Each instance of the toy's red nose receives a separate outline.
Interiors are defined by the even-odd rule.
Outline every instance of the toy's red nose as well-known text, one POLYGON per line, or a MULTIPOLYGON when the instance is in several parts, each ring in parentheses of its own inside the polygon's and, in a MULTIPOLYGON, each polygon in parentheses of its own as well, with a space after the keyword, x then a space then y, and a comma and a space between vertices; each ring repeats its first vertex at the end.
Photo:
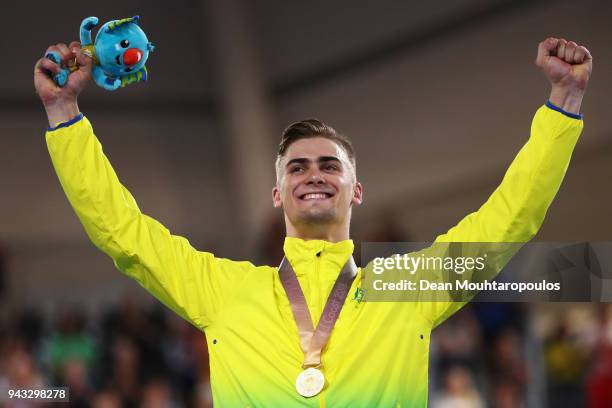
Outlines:
POLYGON ((142 51, 136 48, 131 48, 127 50, 126 50, 123 56, 123 60, 124 64, 128 66, 132 66, 136 64, 141 61, 143 55, 142 51))

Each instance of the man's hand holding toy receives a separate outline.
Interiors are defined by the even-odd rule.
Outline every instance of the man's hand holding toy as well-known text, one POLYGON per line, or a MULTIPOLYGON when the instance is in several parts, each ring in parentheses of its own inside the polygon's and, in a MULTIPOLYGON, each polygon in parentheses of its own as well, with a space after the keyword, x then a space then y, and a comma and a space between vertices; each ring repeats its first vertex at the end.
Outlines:
MULTIPOLYGON (((154 47, 138 24, 139 16, 106 22, 99 30, 93 43, 91 30, 98 24, 98 17, 88 17, 83 20, 80 27, 80 36, 81 44, 72 43, 70 49, 75 45, 81 48, 81 52, 93 60, 92 75, 95 82, 101 87, 107 90, 113 90, 133 83, 146 81, 148 76, 145 64, 154 47)), ((53 75, 54 82, 61 87, 66 85, 70 73, 78 70, 78 64, 70 60, 67 65, 62 64, 62 56, 57 50, 51 50, 46 53, 46 58, 59 65, 59 69, 50 70, 53 75)))

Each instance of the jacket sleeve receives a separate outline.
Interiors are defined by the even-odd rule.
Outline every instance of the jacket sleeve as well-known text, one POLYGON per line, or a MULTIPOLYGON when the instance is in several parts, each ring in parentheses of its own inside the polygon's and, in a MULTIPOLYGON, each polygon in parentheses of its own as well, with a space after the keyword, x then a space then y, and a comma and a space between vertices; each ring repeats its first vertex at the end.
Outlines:
MULTIPOLYGON (((530 138, 520 151, 508 169, 501 183, 482 206, 475 212, 468 215, 444 234, 437 236, 434 246, 444 247, 443 243, 458 242, 503 243, 525 243, 533 238, 541 226, 547 211, 559 188, 566 172, 574 148, 583 128, 583 120, 569 117, 546 106, 542 106, 537 111, 532 122, 530 138)), ((421 302, 418 306, 435 327, 463 306, 466 302, 421 302)), ((497 274, 509 260, 513 254, 498 253, 496 259, 488 259, 487 264, 493 264, 497 274)), ((509 248, 516 252, 517 245, 510 245, 509 248)))
POLYGON ((236 262, 216 257, 212 254, 195 250, 185 238, 171 234, 161 223, 142 213, 133 197, 118 179, 93 131, 90 122, 84 117, 70 124, 46 132, 46 141, 53 165, 66 196, 94 245, 111 257, 119 270, 135 280, 168 307, 187 320, 202 329, 211 324, 223 309, 223 304, 231 299, 236 287, 255 266, 247 262, 236 262))

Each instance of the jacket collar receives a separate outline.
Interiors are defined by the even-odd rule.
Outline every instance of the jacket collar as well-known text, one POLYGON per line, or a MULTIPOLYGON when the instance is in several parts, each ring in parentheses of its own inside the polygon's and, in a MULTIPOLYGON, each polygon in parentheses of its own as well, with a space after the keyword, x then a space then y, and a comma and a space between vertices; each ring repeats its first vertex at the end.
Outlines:
POLYGON ((322 240, 310 240, 306 241, 298 238, 290 237, 286 237, 284 243, 283 247, 285 255, 292 266, 297 276, 305 275, 311 269, 311 265, 314 261, 319 260, 325 264, 329 264, 331 268, 325 268, 325 270, 329 270, 334 277, 339 273, 341 269, 352 254, 354 249, 354 243, 350 239, 334 243, 322 240))

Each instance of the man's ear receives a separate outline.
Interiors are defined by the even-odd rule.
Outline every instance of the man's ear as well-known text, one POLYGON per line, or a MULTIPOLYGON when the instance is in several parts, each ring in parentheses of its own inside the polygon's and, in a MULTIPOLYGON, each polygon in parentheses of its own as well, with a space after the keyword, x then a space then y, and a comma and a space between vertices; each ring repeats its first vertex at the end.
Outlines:
POLYGON ((272 196, 273 206, 274 208, 278 208, 282 207, 282 203, 281 199, 280 192, 279 188, 276 186, 272 188, 272 196))
POLYGON ((356 182, 354 188, 353 196, 351 202, 351 204, 359 205, 362 203, 363 199, 363 188, 361 184, 362 183, 356 182))

